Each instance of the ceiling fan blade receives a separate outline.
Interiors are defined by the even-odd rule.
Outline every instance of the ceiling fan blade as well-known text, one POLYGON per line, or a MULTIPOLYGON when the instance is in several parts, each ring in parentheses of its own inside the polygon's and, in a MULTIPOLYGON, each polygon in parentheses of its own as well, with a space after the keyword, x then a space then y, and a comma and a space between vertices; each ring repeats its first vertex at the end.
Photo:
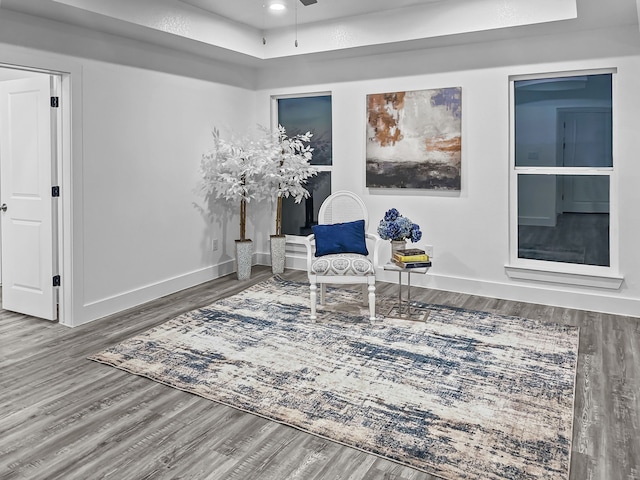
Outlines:
POLYGON ((300 1, 304 6, 308 6, 317 3, 317 0, 300 0, 300 1))

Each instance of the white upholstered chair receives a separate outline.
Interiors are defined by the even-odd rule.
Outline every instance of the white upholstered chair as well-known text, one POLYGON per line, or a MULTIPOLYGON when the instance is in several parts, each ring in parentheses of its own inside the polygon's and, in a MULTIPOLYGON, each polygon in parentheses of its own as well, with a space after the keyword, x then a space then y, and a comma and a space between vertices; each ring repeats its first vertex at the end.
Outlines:
POLYGON ((338 191, 326 198, 319 209, 318 225, 313 227, 314 234, 304 238, 307 249, 307 267, 310 289, 311 320, 316 321, 317 285, 320 284, 320 303, 325 304, 326 284, 362 284, 363 305, 369 305, 370 320, 375 320, 375 273, 378 263, 378 247, 381 239, 375 234, 367 233, 368 219, 368 212, 362 199, 352 192, 338 191))

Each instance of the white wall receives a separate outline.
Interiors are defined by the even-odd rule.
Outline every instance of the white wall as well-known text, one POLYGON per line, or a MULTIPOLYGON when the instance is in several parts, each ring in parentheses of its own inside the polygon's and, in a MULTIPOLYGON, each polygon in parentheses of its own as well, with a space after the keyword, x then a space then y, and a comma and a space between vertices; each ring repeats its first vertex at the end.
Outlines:
MULTIPOLYGON (((640 257, 636 254, 640 228, 636 220, 640 194, 634 180, 640 176, 636 155, 640 148, 637 117, 640 105, 636 79, 640 78, 640 33, 636 27, 428 49, 412 53, 348 58, 332 61, 310 58, 287 64, 269 63, 257 74, 252 69, 198 59, 165 49, 19 15, 0 18, 0 62, 72 73, 72 158, 65 172, 70 215, 68 264, 72 274, 64 288, 71 305, 67 324, 78 325, 219 275, 231 269, 233 241, 237 235, 237 215, 214 204, 212 222, 196 208, 204 206, 194 191, 200 154, 208 148, 209 130, 215 125, 241 128, 259 123, 269 125, 270 94, 333 91, 334 139, 334 189, 350 189, 364 196, 370 211, 373 228, 386 209, 393 206, 423 226, 424 242, 436 245, 433 272, 413 281, 428 287, 534 302, 640 315, 640 257), (508 76, 604 67, 617 67, 614 111, 616 164, 619 175, 619 230, 620 273, 626 278, 620 292, 509 280, 503 266, 508 263, 508 197, 509 159, 508 76), (460 194, 448 195, 427 192, 366 190, 364 180, 365 95, 369 93, 444 87, 461 86, 463 90, 463 182, 460 194), (221 250, 213 253, 209 246, 212 238, 220 238, 221 250)), ((259 259, 267 251, 272 225, 271 204, 249 206, 249 235, 254 238, 259 259)), ((395 281, 395 275, 382 273, 381 279, 395 281)))
POLYGON ((217 202, 207 205, 195 191, 201 155, 211 147, 211 129, 215 126, 241 130, 255 124, 255 72, 249 68, 214 62, 142 43, 3 11, 0 21, 0 63, 65 72, 72 91, 63 108, 70 107, 71 115, 67 131, 71 131, 70 157, 63 167, 62 200, 65 205, 65 270, 61 292, 66 306, 61 322, 68 325, 78 325, 233 271, 233 241, 237 236, 237 211, 217 202), (212 239, 219 239, 219 250, 211 251, 212 239))
POLYGON ((198 169, 201 155, 212 147, 212 127, 243 130, 253 118, 254 100, 252 91, 179 76, 86 60, 83 67, 84 121, 83 177, 84 301, 93 318, 118 310, 126 297, 135 303, 218 276, 221 272, 215 267, 222 263, 224 273, 231 271, 237 216, 233 218, 222 204, 212 205, 215 212, 210 212, 202 197, 194 191, 199 181, 198 169), (215 238, 221 247, 214 252, 211 245, 215 238))
MULTIPOLYGON (((636 220, 639 195, 635 179, 640 178, 640 164, 635 160, 640 147, 637 114, 640 104, 637 81, 640 76, 640 36, 635 28, 593 31, 563 36, 549 36, 425 50, 413 53, 354 58, 331 62, 309 63, 295 70, 280 71, 276 68, 266 68, 260 75, 261 88, 258 99, 258 121, 267 122, 271 95, 324 91, 331 91, 333 96, 334 165, 333 190, 348 189, 362 195, 369 209, 372 232, 386 209, 394 207, 423 227, 423 242, 435 246, 434 266, 426 277, 413 275, 412 281, 425 287, 531 302, 627 314, 640 315, 640 258, 632 247, 640 242, 640 227, 636 220), (516 75, 618 67, 615 83, 614 117, 616 166, 619 174, 620 274, 626 279, 619 291, 508 279, 504 268, 509 262, 509 76, 516 75), (462 127, 463 135, 462 190, 455 195, 436 192, 366 189, 364 177, 365 141, 365 97, 369 93, 425 89, 462 86, 462 127)), ((380 278, 392 282, 397 280, 393 273, 381 273, 380 278)))

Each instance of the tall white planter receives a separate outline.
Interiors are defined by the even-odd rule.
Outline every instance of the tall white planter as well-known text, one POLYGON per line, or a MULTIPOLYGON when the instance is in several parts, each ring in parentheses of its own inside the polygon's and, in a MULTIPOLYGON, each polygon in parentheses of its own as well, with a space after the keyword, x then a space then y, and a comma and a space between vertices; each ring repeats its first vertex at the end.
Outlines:
POLYGON ((282 235, 271 235, 270 240, 271 263, 272 269, 272 274, 280 274, 284 272, 286 255, 285 256, 286 242, 286 236, 282 235))
POLYGON ((236 260, 236 271, 238 280, 245 280, 249 279, 251 275, 253 242, 251 240, 235 240, 236 260))

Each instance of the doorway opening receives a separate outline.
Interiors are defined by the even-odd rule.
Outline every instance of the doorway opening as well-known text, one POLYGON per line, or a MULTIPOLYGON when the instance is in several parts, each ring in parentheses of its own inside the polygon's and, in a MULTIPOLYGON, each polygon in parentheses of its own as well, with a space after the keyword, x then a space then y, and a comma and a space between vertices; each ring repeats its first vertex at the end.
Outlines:
POLYGON ((0 277, 2 308, 47 320, 59 320, 63 308, 60 292, 60 267, 62 258, 61 191, 61 174, 62 126, 61 99, 62 74, 0 65, 0 277))

